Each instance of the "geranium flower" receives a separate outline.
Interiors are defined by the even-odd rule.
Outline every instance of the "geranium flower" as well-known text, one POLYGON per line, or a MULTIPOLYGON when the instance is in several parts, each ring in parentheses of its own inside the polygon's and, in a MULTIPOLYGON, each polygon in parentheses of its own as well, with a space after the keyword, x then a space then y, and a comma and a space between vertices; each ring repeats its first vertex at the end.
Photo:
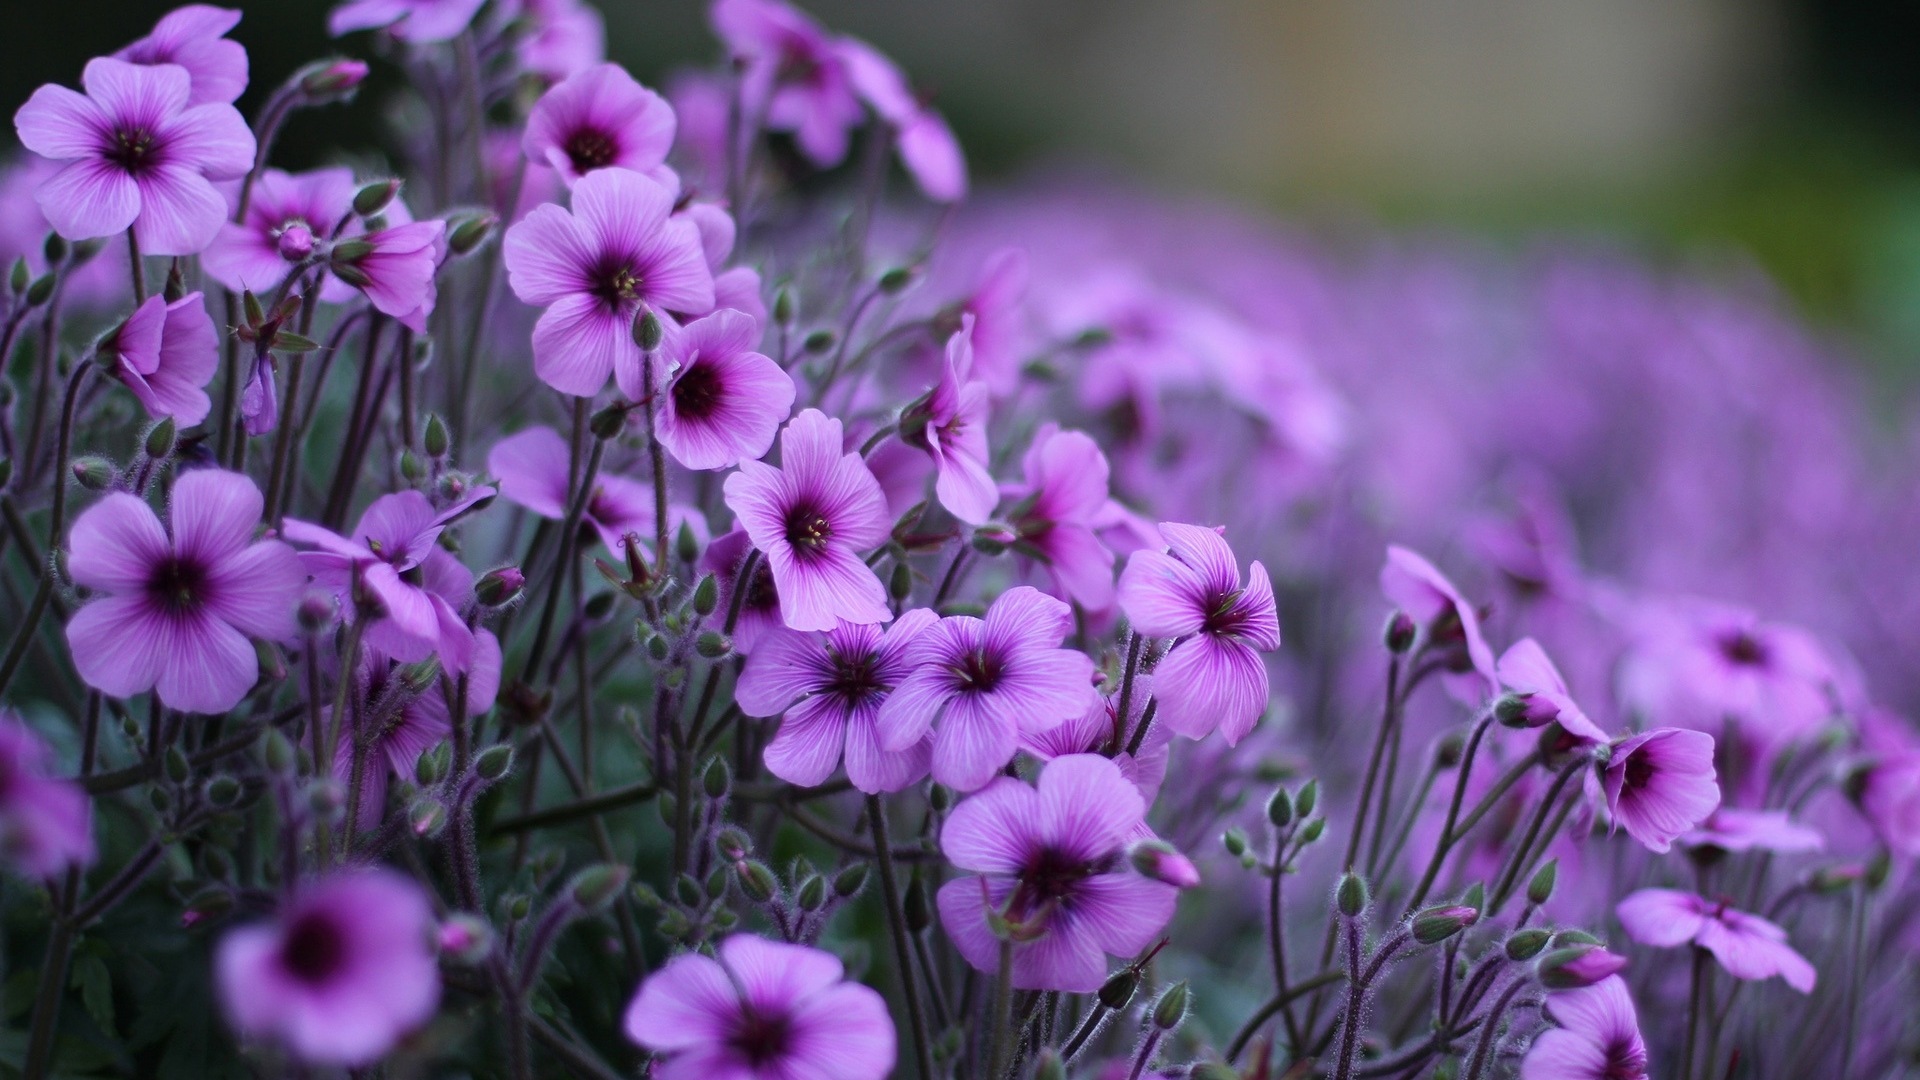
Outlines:
POLYGON ((836 40, 810 18, 781 0, 716 0, 709 13, 714 28, 733 55, 748 62, 744 98, 764 113, 763 126, 771 131, 791 133, 802 152, 818 167, 833 167, 846 157, 850 129, 859 125, 864 115, 836 40))
POLYGON ((28 150, 67 166, 41 185, 35 197, 59 234, 73 241, 111 235, 132 228, 144 255, 192 255, 208 245, 227 217, 227 203, 210 181, 238 179, 251 168, 256 148, 251 130, 231 104, 190 104, 191 80, 186 68, 170 64, 143 66, 109 58, 90 60, 83 74, 84 95, 54 84, 40 87, 14 117, 17 134, 28 150))
POLYGON ((830 953, 801 945, 775 942, 737 933, 720 942, 714 958, 683 952, 644 982, 625 1012, 624 1031, 635 1043, 661 1056, 652 1073, 659 1080, 794 1080, 803 1076, 843 1080, 881 1080, 891 1074, 896 1058, 896 1036, 884 999, 869 987, 846 981, 842 963, 830 953))
POLYGON ((1562 675, 1536 640, 1530 637, 1521 639, 1500 656, 1496 669, 1498 680, 1521 698, 1524 705, 1523 719, 1526 726, 1537 727, 1556 722, 1572 739, 1594 745, 1609 742, 1609 737, 1574 701, 1562 675))
POLYGON ((986 426, 990 408, 990 390, 985 382, 972 379, 974 317, 963 314, 961 328, 948 339, 940 380, 930 392, 901 418, 902 440, 925 451, 931 456, 937 469, 935 492, 941 504, 960 521, 977 526, 989 520, 1000 496, 991 474, 986 426))
POLYGON ((741 599, 732 639, 734 651, 750 656, 764 637, 784 629, 779 591, 766 558, 756 558, 750 579, 743 586, 738 579, 748 557, 754 550, 751 538, 737 524, 730 531, 714 539, 701 554, 697 567, 701 572, 715 575, 719 587, 717 611, 733 612, 733 590, 744 587, 747 594, 741 599))
POLYGON ((1097 990, 1108 976, 1108 955, 1130 957, 1144 950, 1173 918, 1178 888, 1134 873, 1124 851, 1143 820, 1145 805, 1114 763, 1098 755, 1072 755, 1053 759, 1041 771, 1035 788, 1010 777, 1000 777, 956 807, 939 833, 942 852, 959 869, 974 872, 943 884, 936 898, 943 925, 962 956, 983 973, 998 971, 1001 945, 988 919, 996 911, 1014 927, 1012 984, 1016 987, 1082 993, 1097 990))
POLYGON ((1478 614, 1446 576, 1422 556, 1405 548, 1389 545, 1387 558, 1380 575, 1382 594, 1424 628, 1429 646, 1452 652, 1451 672, 1477 675, 1472 692, 1474 696, 1496 693, 1499 685, 1494 656, 1481 631, 1478 614))
POLYGON ((395 39, 415 45, 428 45, 449 41, 468 28, 486 0, 350 0, 331 12, 328 22, 329 33, 336 37, 362 29, 386 29, 395 39))
MULTIPOLYGON (((336 227, 349 220, 357 187, 351 169, 327 168, 294 174, 266 168, 254 182, 248 207, 241 222, 226 222, 201 256, 207 275, 234 292, 250 290, 262 296, 277 288, 295 267, 312 256, 332 235, 336 227)), ((341 302, 353 296, 352 287, 331 276, 322 287, 322 297, 330 302, 341 302)))
POLYGON ((1678 842, 1690 848, 1710 847, 1734 853, 1759 850, 1780 854, 1789 854, 1822 850, 1826 840, 1818 830, 1793 822, 1786 810, 1745 810, 1721 806, 1711 812, 1699 826, 1679 837, 1678 842))
POLYGON ((1648 1053, 1640 1031, 1634 1004, 1623 979, 1616 975, 1584 988, 1556 992, 1548 995, 1544 1011, 1555 1024, 1535 1037, 1520 1067, 1521 1080, 1640 1080, 1648 1075, 1648 1053))
POLYGON ((1633 644, 1621 664, 1621 695, 1623 704, 1661 722, 1717 733, 1730 721, 1765 750, 1811 735, 1833 712, 1834 668, 1815 637, 1798 627, 1761 621, 1752 611, 1705 602, 1656 607, 1642 613, 1633 644))
POLYGON ((582 0, 514 0, 518 18, 526 27, 517 37, 516 49, 522 69, 556 83, 605 60, 605 21, 596 8, 582 0))
POLYGON ((589 172, 614 166, 642 173, 671 188, 678 183, 663 164, 675 138, 675 115, 665 99, 640 84, 617 63, 601 63, 569 77, 543 94, 528 116, 522 146, 528 160, 550 166, 569 187, 589 172))
MULTIPOLYGON (((364 738, 367 743, 360 815, 354 827, 364 830, 377 826, 382 818, 390 777, 413 778, 420 755, 452 734, 451 712, 443 687, 450 683, 443 675, 434 684, 418 694, 396 685, 400 673, 392 660, 373 649, 366 650, 356 678, 356 693, 370 707, 355 718, 363 725, 375 722, 369 708, 393 695, 401 695, 403 700, 378 719, 378 727, 368 731, 343 723, 333 759, 333 775, 345 786, 351 784, 354 740, 364 738)), ((479 716, 491 709, 500 679, 501 653, 497 638, 488 629, 475 630, 473 660, 468 666, 467 715, 479 716)), ((323 710, 323 722, 331 726, 331 708, 323 710)))
POLYGON ((967 167, 958 141, 940 113, 928 108, 913 94, 902 71, 892 61, 864 41, 844 36, 837 44, 855 93, 886 123, 903 166, 925 196, 936 202, 949 203, 964 199, 968 185, 967 167))
MULTIPOLYGON (((719 310, 668 334, 656 363, 656 377, 662 385, 657 418, 659 440, 676 461, 690 469, 715 470, 765 456, 791 410, 796 392, 792 378, 771 359, 757 351, 761 329, 752 316, 737 310, 719 310)), ((640 369, 616 370, 623 393, 632 401, 644 400, 649 391, 639 383, 640 369)))
POLYGON ((175 64, 187 70, 190 78, 189 105, 213 103, 231 104, 246 90, 249 68, 247 52, 242 45, 225 37, 243 17, 241 11, 191 3, 163 15, 149 34, 114 53, 114 58, 141 65, 175 64))
POLYGON ((1701 732, 1663 727, 1628 738, 1616 745, 1605 771, 1604 782, 1609 811, 1615 823, 1650 850, 1661 853, 1668 851, 1673 840, 1699 825, 1720 803, 1720 791, 1715 778, 1713 738, 1701 732))
POLYGON ((52 755, 45 741, 10 709, 0 709, 0 854, 22 872, 35 878, 50 879, 70 867, 92 865, 97 854, 91 833, 90 797, 77 784, 51 776, 52 755))
POLYGON ((1154 692, 1160 703, 1158 717, 1176 733, 1200 739, 1218 728, 1229 746, 1236 745, 1257 723, 1268 705, 1269 676, 1260 652, 1279 648, 1280 632, 1272 586, 1262 562, 1251 561, 1244 587, 1233 551, 1217 530, 1163 521, 1158 530, 1169 546, 1169 551, 1139 550, 1130 556, 1118 586, 1119 603, 1138 633, 1152 637, 1179 639, 1155 667, 1154 692))
POLYGON ((238 703, 258 680, 258 661, 249 637, 284 640, 294 631, 294 613, 306 575, 292 549, 277 541, 252 541, 264 500, 251 479, 236 473, 206 469, 186 472, 174 483, 170 513, 171 536, 144 501, 126 492, 109 494, 75 520, 69 540, 68 568, 74 583, 104 595, 76 610, 65 631, 77 671, 89 687, 122 699, 152 689, 170 707, 190 712, 223 713, 238 703))
POLYGON ((436 276, 446 252, 446 222, 430 220, 391 225, 335 244, 328 267, 337 278, 362 292, 374 308, 417 333, 423 333, 437 299, 436 276))
POLYGON ((1105 611, 1114 601, 1113 554, 1097 537, 1096 526, 1108 500, 1109 464, 1096 443, 1082 431, 1063 431, 1050 421, 1041 425, 1023 459, 1023 482, 1002 484, 1001 500, 1014 505, 1009 514, 1015 552, 1036 560, 1051 577, 1055 594, 1074 601, 1090 611, 1105 611))
POLYGON ((1788 944, 1786 931, 1768 920, 1692 893, 1651 887, 1634 892, 1617 905, 1616 914, 1629 935, 1640 944, 1669 948, 1691 943, 1710 952, 1728 973, 1742 980, 1758 980, 1778 976, 1799 993, 1811 993, 1817 977, 1812 965, 1788 944))
MULTIPOLYGON (((572 461, 565 438, 548 427, 533 427, 498 441, 488 453, 487 467, 506 499, 544 518, 557 521, 566 518, 572 461)), ((651 486, 602 469, 582 511, 582 524, 593 529, 615 558, 624 558, 624 538, 631 533, 650 540, 655 534, 654 498, 651 486)), ((683 522, 693 526, 697 537, 704 541, 707 535, 702 515, 687 506, 669 505, 669 529, 676 532, 683 522)))
POLYGON ((162 295, 151 296, 97 348, 98 355, 113 358, 112 372, 139 400, 152 418, 172 417, 182 429, 199 423, 207 417, 212 404, 204 389, 218 368, 219 337, 199 291, 169 303, 162 295))
POLYGON ((1092 661, 1080 651, 1058 647, 1074 625, 1071 611, 1064 603, 1022 585, 1006 591, 990 605, 984 617, 948 616, 916 638, 905 659, 913 669, 881 706, 877 720, 883 750, 905 750, 934 730, 932 770, 936 781, 964 792, 980 788, 1015 754, 1020 730, 1041 731, 1083 714, 1092 700, 1092 661))

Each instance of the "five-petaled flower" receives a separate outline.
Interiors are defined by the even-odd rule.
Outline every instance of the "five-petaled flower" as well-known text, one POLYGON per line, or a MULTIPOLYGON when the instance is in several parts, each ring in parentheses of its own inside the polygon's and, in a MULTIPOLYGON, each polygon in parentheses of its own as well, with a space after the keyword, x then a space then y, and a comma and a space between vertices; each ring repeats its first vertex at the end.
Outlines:
POLYGON ((1758 980, 1778 976, 1799 993, 1811 993, 1817 977, 1813 966, 1787 943, 1786 931, 1766 918, 1733 908, 1726 902, 1665 888, 1648 888, 1629 895, 1616 906, 1616 914, 1629 936, 1641 944, 1669 948, 1691 943, 1710 952, 1728 973, 1741 980, 1758 980))

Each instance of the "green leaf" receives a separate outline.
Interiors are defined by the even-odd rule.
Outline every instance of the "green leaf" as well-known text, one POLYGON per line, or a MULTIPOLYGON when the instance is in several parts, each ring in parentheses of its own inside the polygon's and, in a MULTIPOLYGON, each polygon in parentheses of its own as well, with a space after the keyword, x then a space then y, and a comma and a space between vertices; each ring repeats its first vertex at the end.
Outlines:
POLYGON ((76 958, 70 976, 70 984, 79 991, 85 1008, 101 1028, 110 1033, 117 1033, 114 1011, 111 974, 105 962, 99 955, 90 953, 76 958))

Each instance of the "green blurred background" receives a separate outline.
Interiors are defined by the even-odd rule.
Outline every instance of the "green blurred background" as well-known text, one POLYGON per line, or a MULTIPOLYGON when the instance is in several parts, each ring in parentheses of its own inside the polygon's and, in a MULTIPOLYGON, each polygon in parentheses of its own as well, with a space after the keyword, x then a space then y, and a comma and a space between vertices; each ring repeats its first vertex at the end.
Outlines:
MULTIPOLYGON (((1814 320, 1890 379, 1920 379, 1920 3, 1909 0, 1378 0, 971 0, 820 0, 807 7, 837 28, 865 36, 900 60, 954 121, 979 175, 989 182, 1053 160, 1094 161, 1175 191, 1219 191, 1306 219, 1457 226, 1504 238, 1543 228, 1618 235, 1663 258, 1756 259, 1814 320)), ((155 0, 11 0, 0 42, 0 92, 17 104, 43 81, 75 82, 84 60, 134 38, 172 4, 155 0)), ((700 2, 603 0, 611 53, 646 80, 715 55, 700 2)), ((247 1, 237 36, 252 52, 256 83, 241 108, 296 65, 333 48, 324 34, 325 0, 247 1)), ((354 109, 303 116, 284 141, 286 164, 310 164, 336 145, 375 137, 379 84, 354 109)))

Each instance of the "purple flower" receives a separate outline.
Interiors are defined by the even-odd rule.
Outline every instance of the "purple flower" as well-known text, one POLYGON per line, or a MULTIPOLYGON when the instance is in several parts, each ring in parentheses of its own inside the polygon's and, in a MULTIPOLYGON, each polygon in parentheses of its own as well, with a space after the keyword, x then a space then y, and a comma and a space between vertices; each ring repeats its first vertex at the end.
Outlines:
POLYGON ((437 542, 450 523, 494 496, 493 487, 476 487, 461 502, 437 513, 423 494, 412 490, 382 496, 368 506, 348 538, 316 525, 290 518, 283 522, 282 533, 288 540, 313 548, 299 555, 317 584, 339 595, 344 610, 359 611, 359 599, 376 605, 365 638, 366 644, 404 663, 418 662, 437 652, 447 671, 465 671, 473 658, 474 634, 459 613, 473 590, 472 573, 437 542))
POLYGON ((757 644, 739 678, 735 696, 743 712, 751 716, 783 716, 780 729, 764 753, 768 770, 789 783, 812 788, 828 780, 844 754, 849 781, 869 794, 902 790, 927 776, 932 748, 925 738, 899 751, 886 751, 880 744, 876 720, 881 704, 912 669, 906 658, 910 644, 938 619, 932 611, 923 608, 906 612, 888 628, 843 623, 828 633, 777 630, 757 644))
MULTIPOLYGON (((1043 762, 1071 754, 1102 753, 1111 745, 1125 746, 1143 719, 1152 694, 1153 676, 1143 672, 1136 674, 1134 692, 1126 721, 1119 717, 1119 690, 1110 682, 1106 688, 1110 693, 1095 693, 1089 707, 1079 715, 1042 731, 1020 731, 1019 749, 1043 762)), ((1148 728, 1137 755, 1122 749, 1110 757, 1140 793, 1146 805, 1152 805, 1166 776, 1173 734, 1168 727, 1157 722, 1148 728)), ((1152 835, 1143 824, 1140 837, 1152 835)))
MULTIPOLYGON (((745 585, 746 595, 742 598, 732 639, 735 651, 749 656, 764 638, 785 628, 781 613, 781 599, 766 559, 755 558, 750 579, 745 585)), ((719 586, 717 611, 733 611, 733 591, 739 587, 739 578, 747 558, 754 550, 752 542, 745 530, 737 526, 713 541, 702 554, 697 565, 701 572, 714 574, 719 586)))
POLYGON ((1280 634, 1272 586, 1262 562, 1252 561, 1243 587, 1235 555, 1218 530, 1164 521, 1158 527, 1169 546, 1169 551, 1140 550, 1131 555, 1119 581, 1118 600, 1136 632, 1146 636, 1179 639, 1155 668, 1154 693, 1160 704, 1158 717, 1177 733, 1198 739, 1219 728, 1228 746, 1236 745, 1256 724, 1268 706, 1269 674, 1259 653, 1279 648, 1280 634))
POLYGON ((1389 546, 1387 560, 1380 573, 1380 586, 1387 599, 1409 615, 1425 630, 1427 645, 1452 656, 1449 670, 1455 673, 1479 675, 1471 696, 1482 696, 1499 690, 1494 656, 1481 631, 1478 613, 1439 570, 1419 554, 1398 546, 1389 546))
POLYGON ((561 81, 605 60, 605 23, 597 9, 582 0, 518 0, 518 17, 526 27, 518 37, 517 50, 522 69, 552 81, 561 81))
MULTIPOLYGON (((354 740, 364 738, 367 743, 360 814, 354 828, 365 830, 377 826, 382 819, 390 775, 412 779, 420 755, 452 734, 449 706, 439 684, 416 693, 398 684, 400 673, 391 660, 374 650, 367 650, 356 680, 358 694, 367 707, 355 716, 358 723, 369 726, 361 731, 343 723, 333 759, 333 774, 343 785, 351 783, 354 740)), ((498 642, 489 631, 476 632, 476 652, 484 658, 474 666, 486 669, 475 679, 491 688, 498 684, 500 659, 498 642)), ((491 704, 491 692, 480 702, 470 690, 468 708, 474 714, 484 713, 491 704)), ((331 709, 323 710, 323 721, 331 726, 331 709)))
POLYGON ((1644 615, 1634 644, 1621 664, 1621 696, 1625 704, 1661 721, 1716 733, 1730 720, 1763 748, 1775 748, 1813 733, 1832 713, 1833 668, 1819 644, 1809 633, 1796 627, 1760 621, 1752 612, 1716 604, 1694 603, 1650 610, 1644 615))
POLYGON ((1109 466, 1095 441, 1081 431, 1061 431, 1051 422, 1042 424, 1023 459, 1024 481, 1002 485, 1001 499, 1015 505, 1010 514, 1015 550, 1037 559, 1049 572, 1056 593, 1091 611, 1104 611, 1114 603, 1113 554, 1096 536, 1095 526, 1108 501, 1109 466))
MULTIPOLYGON (((765 456, 796 398, 793 380, 778 364, 757 350, 761 330, 752 315, 725 308, 669 333, 656 360, 656 377, 664 383, 657 420, 659 440, 678 462, 690 469, 715 470, 765 456)), ((622 391, 630 400, 641 401, 648 396, 637 369, 616 369, 622 391)))
POLYGON ((1674 728, 1661 728, 1627 738, 1615 746, 1603 777, 1608 805, 1613 820, 1648 849, 1660 853, 1668 851, 1673 840, 1698 826, 1721 802, 1713 764, 1714 740, 1705 733, 1674 728))
POLYGON ((1012 985, 1019 988, 1085 992, 1096 991, 1108 975, 1108 955, 1133 956, 1147 947, 1173 917, 1177 887, 1137 875, 1126 858, 1126 846, 1144 819, 1145 803, 1112 762, 1097 755, 1072 755, 1051 760, 1040 772, 1036 788, 1003 776, 957 806, 940 831, 941 850, 956 867, 977 874, 948 881, 937 894, 942 923, 962 956, 981 972, 997 972, 1001 945, 988 919, 995 911, 1014 926, 1012 985))
POLYGON ((219 337, 199 291, 168 304, 161 294, 150 297, 97 348, 99 355, 113 357, 113 372, 141 402, 154 418, 171 417, 183 428, 202 422, 210 411, 210 400, 204 388, 217 370, 219 337))
POLYGON ((186 68, 168 64, 147 67, 107 57, 90 60, 81 78, 86 95, 52 84, 41 86, 14 117, 20 141, 35 154, 67 165, 39 188, 36 197, 47 218, 61 235, 75 240, 111 235, 133 227, 144 255, 191 255, 206 247, 227 217, 227 203, 210 181, 237 179, 250 169, 256 149, 253 135, 239 113, 228 103, 190 104, 191 80, 186 68))
POLYGON ((673 192, 656 182, 626 169, 600 169, 579 179, 572 190, 572 213, 553 205, 540 206, 506 232, 503 251, 511 286, 523 303, 546 308, 533 330, 535 374, 556 390, 577 396, 594 396, 617 369, 640 367, 640 350, 633 340, 633 322, 643 304, 660 312, 711 310, 714 301, 712 277, 693 223, 672 218, 673 192))
POLYGON ((527 159, 552 167, 569 187, 590 172, 612 166, 643 173, 670 187, 675 181, 663 165, 674 140, 675 118, 672 108, 659 95, 641 85, 617 63, 601 63, 572 76, 545 92, 529 114, 522 144, 527 159))
POLYGON ((1818 830, 1793 822, 1786 810, 1765 811, 1736 809, 1722 806, 1712 811, 1698 827, 1680 836, 1677 841, 1688 847, 1713 847, 1727 852, 1766 851, 1778 854, 1788 854, 1823 850, 1826 840, 1818 830))
POLYGON ((1634 1004, 1623 979, 1615 975, 1586 988, 1551 993, 1544 1010, 1555 1025, 1535 1037, 1521 1065, 1520 1080, 1641 1080, 1648 1075, 1648 1053, 1640 1032, 1634 1004))
MULTIPOLYGON (((783 621, 794 630, 833 630, 840 619, 853 623, 880 623, 892 619, 883 585, 858 554, 885 542, 890 531, 882 489, 857 453, 844 452, 841 421, 809 408, 788 423, 781 440, 782 465, 778 468, 747 460, 724 483, 725 500, 769 565, 778 590, 783 621)), ((906 739, 891 748, 900 750, 915 740, 906 739)))
POLYGON ((441 988, 437 961, 431 947, 433 920, 429 902, 416 883, 388 870, 348 871, 306 887, 272 922, 236 929, 221 939, 214 959, 217 989, 229 1021, 243 1036, 279 1039, 296 1056, 309 1062, 355 1066, 368 1064, 388 1053, 401 1037, 426 1023, 437 1009, 441 988))
POLYGON ((968 295, 959 303, 960 314, 973 316, 972 350, 974 376, 987 382, 996 397, 1006 397, 1019 386, 1024 351, 1028 346, 1027 313, 1023 304, 1031 272, 1027 252, 1022 248, 1002 248, 986 258, 968 295))
POLYGON ((1537 727, 1556 722, 1568 735, 1581 742, 1596 745, 1608 742, 1608 736, 1573 700, 1564 678, 1535 638, 1524 638, 1512 645, 1499 659, 1496 670, 1499 681, 1519 696, 1524 704, 1523 718, 1525 726, 1537 727))
POLYGON ((843 37, 837 45, 855 93, 889 126, 902 164, 925 196, 937 202, 950 203, 965 198, 968 182, 966 163, 957 140, 940 114, 926 107, 913 95, 902 72, 893 62, 864 41, 843 37))
POLYGON ((186 69, 191 79, 189 104, 232 103, 246 90, 249 71, 247 52, 239 43, 224 38, 242 18, 241 11, 191 3, 163 15, 147 36, 114 53, 113 58, 141 65, 174 64, 186 69))
POLYGON ((624 1029, 630 1040, 662 1056, 652 1072, 656 1080, 882 1080, 891 1073, 896 1059, 896 1035, 884 1000, 871 988, 846 980, 842 963, 830 953, 802 945, 773 942, 743 933, 723 939, 714 958, 686 952, 676 957, 643 983, 625 1012, 624 1029))
MULTIPOLYGON (((487 470, 498 479, 500 493, 510 501, 552 521, 566 518, 572 463, 565 439, 550 428, 534 427, 499 441, 488 453, 487 470)), ((624 538, 630 532, 649 539, 655 534, 653 495, 650 486, 604 470, 598 474, 582 513, 583 523, 595 530, 610 552, 621 558, 624 538)), ((669 528, 676 531, 683 522, 690 523, 704 539, 704 525, 698 512, 678 505, 669 506, 669 528)))
POLYGON ((75 665, 85 683, 109 696, 124 698, 153 688, 166 705, 188 712, 223 713, 237 704, 257 682, 258 662, 249 636, 281 641, 294 631, 294 613, 306 576, 292 550, 278 541, 252 542, 264 500, 251 479, 236 473, 205 469, 183 473, 172 487, 171 538, 147 503, 127 493, 111 493, 75 520, 69 540, 69 569, 74 583, 104 595, 77 610, 65 629, 75 665))
MULTIPOLYGON (((336 227, 349 218, 356 185, 351 169, 327 168, 293 175, 276 169, 265 169, 255 181, 244 220, 224 224, 201 258, 208 275, 232 291, 250 290, 262 296, 277 288, 295 267, 314 254, 333 234, 336 227)), ((322 286, 322 297, 337 304, 353 296, 350 286, 332 277, 322 286)))
POLYGON ((930 454, 937 468, 935 491, 941 504, 960 521, 977 526, 989 520, 1000 494, 991 475, 986 425, 990 408, 990 389, 985 382, 972 379, 974 317, 963 313, 961 328, 948 339, 941 379, 922 401, 910 408, 900 422, 904 440, 930 454))
POLYGON ((801 151, 818 167, 832 167, 846 156, 850 131, 865 117, 838 44, 810 18, 780 0, 717 0, 710 11, 714 28, 733 54, 747 62, 744 96, 755 110, 764 110, 763 126, 772 131, 792 133, 801 151))
POLYGON ((392 317, 417 333, 423 333, 437 298, 435 278, 446 252, 445 221, 431 220, 393 225, 336 244, 329 266, 334 275, 363 293, 377 311, 392 317))
POLYGON ((50 776, 51 754, 45 742, 12 711, 0 708, 0 854, 26 875, 48 880, 69 867, 91 865, 97 855, 91 833, 90 801, 85 791, 73 783, 50 776))
POLYGON ((1617 905, 1616 914, 1629 935, 1640 944, 1669 948, 1691 943, 1710 952, 1727 972, 1742 980, 1761 980, 1777 975, 1799 993, 1810 993, 1817 979, 1813 966, 1787 943, 1786 931, 1768 920, 1694 894, 1651 887, 1634 892, 1617 905))
POLYGON ((449 41, 468 27, 486 0, 350 0, 331 12, 328 22, 329 33, 337 37, 362 29, 385 29, 398 40, 416 45, 427 45, 449 41))
POLYGON ((994 601, 983 618, 950 615, 917 637, 905 657, 912 670, 881 706, 877 718, 883 750, 904 750, 934 731, 932 770, 935 780, 961 791, 972 791, 986 784, 1017 751, 1020 731, 1040 732, 1082 715, 1093 701, 1093 662, 1081 652, 1058 647, 1073 627, 1072 611, 1065 604, 1026 586, 1011 588, 994 601))

